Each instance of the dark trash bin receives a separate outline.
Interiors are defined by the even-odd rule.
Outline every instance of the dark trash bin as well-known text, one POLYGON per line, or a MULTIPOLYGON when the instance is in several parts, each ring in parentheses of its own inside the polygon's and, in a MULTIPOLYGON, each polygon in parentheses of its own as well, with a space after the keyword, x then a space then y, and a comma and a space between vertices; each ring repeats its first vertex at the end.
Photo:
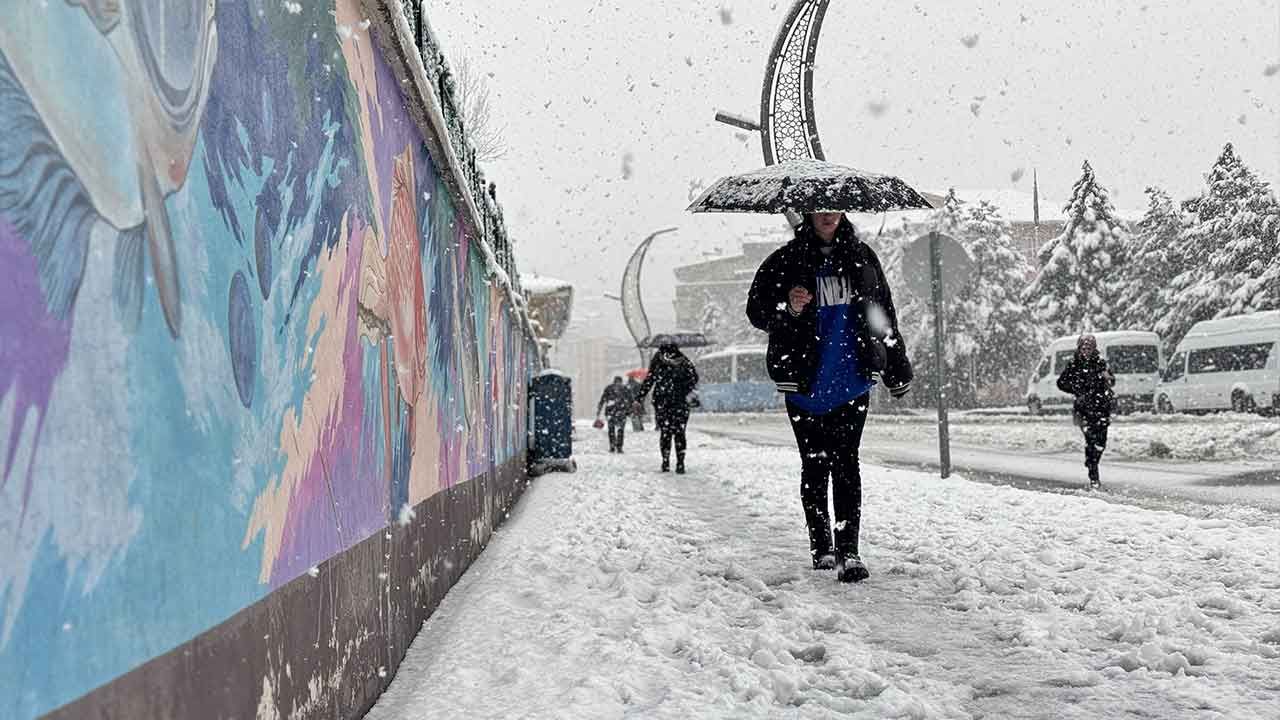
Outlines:
POLYGON ((530 382, 530 431, 532 439, 529 457, 530 475, 538 475, 554 471, 575 472, 577 467, 572 458, 573 408, 571 379, 556 370, 545 370, 530 382))

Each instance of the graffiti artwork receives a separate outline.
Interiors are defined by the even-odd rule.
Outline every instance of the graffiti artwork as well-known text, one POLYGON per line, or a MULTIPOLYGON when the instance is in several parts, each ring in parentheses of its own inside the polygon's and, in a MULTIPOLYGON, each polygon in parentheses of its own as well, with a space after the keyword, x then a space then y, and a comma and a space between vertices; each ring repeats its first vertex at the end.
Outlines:
POLYGON ((51 0, 10 4, 0 28, 0 284, 0 547, 0 716, 26 718, 50 711, 190 639, 388 525, 410 506, 523 455, 525 382, 534 350, 511 318, 506 297, 486 281, 485 267, 415 126, 356 0, 305 3, 51 0))

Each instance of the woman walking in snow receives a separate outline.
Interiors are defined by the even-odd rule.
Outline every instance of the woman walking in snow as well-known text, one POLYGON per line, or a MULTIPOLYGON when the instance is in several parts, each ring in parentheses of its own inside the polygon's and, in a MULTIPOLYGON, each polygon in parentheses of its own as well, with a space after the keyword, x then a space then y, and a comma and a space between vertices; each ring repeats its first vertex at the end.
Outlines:
POLYGON ((858 453, 868 410, 869 395, 878 374, 896 399, 908 393, 913 375, 886 278, 875 252, 858 238, 852 225, 843 213, 815 213, 806 215, 793 240, 769 256, 757 271, 747 299, 747 314, 752 326, 769 333, 767 364, 770 376, 786 396, 786 405, 801 457, 801 498, 808 527, 813 568, 836 569, 840 582, 858 582, 869 575, 859 553, 861 482, 858 453), (834 539, 827 507, 830 483, 835 517, 834 539))
POLYGON ((1115 377, 1100 354, 1095 337, 1084 333, 1078 339, 1076 353, 1058 379, 1057 386, 1060 391, 1075 396, 1073 411, 1075 423, 1083 431, 1085 442, 1085 461, 1091 490, 1100 486, 1099 462, 1106 447, 1113 403, 1115 377))
POLYGON ((667 473, 670 469, 670 451, 674 443, 676 454, 676 474, 686 473, 685 460, 687 444, 686 429, 690 412, 690 396, 696 388, 699 378, 693 363, 679 349, 674 343, 661 345, 651 361, 647 377, 640 387, 635 399, 641 403, 652 389, 655 421, 658 427, 660 450, 662 458, 661 471, 667 473))

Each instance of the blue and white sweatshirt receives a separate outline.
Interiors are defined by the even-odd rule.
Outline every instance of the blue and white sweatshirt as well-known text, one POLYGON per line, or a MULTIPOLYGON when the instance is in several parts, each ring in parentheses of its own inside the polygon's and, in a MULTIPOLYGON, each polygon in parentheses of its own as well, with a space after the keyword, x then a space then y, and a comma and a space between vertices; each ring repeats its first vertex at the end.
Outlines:
POLYGON ((834 261, 828 253, 816 271, 816 291, 818 348, 819 360, 809 394, 787 393, 788 400, 801 409, 816 415, 826 414, 869 393, 876 383, 860 375, 855 344, 862 319, 855 306, 856 296, 849 277, 835 274, 834 261))

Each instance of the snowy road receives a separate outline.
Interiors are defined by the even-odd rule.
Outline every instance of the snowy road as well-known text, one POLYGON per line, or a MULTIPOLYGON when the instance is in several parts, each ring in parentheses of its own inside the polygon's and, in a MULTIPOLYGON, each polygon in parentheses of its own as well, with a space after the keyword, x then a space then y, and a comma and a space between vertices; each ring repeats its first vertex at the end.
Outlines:
MULTIPOLYGON (((1111 446, 1102 463, 1103 479, 1111 499, 1142 504, 1152 508, 1189 510, 1188 503, 1235 507, 1200 508, 1200 513, 1218 517, 1266 517, 1280 527, 1280 451, 1272 447, 1277 425, 1266 419, 1204 418, 1165 418, 1151 422, 1125 417, 1113 427, 1111 446), (1142 455, 1154 437, 1162 440, 1175 457, 1159 460, 1142 455), (1211 447, 1217 447, 1225 457, 1195 459, 1211 447)), ((952 464, 957 471, 982 479, 1040 489, 1083 491, 1085 484, 1080 432, 1065 418, 961 418, 953 425, 952 464)), ((938 454, 935 424, 931 418, 876 416, 869 421, 862 446, 862 456, 866 461, 937 472, 938 454)), ((701 429, 719 436, 759 445, 795 447, 785 414, 774 414, 700 415, 695 421, 701 429)))
POLYGON ((810 571, 796 485, 798 459, 786 449, 751 447, 694 434, 690 476, 658 475, 652 433, 632 437, 628 456, 603 455, 600 434, 585 430, 579 448, 580 473, 538 478, 501 532, 427 623, 386 696, 370 713, 371 720, 454 718, 889 718, 1273 718, 1280 703, 1280 530, 1106 503, 1096 499, 937 479, 909 471, 866 468, 864 553, 873 577, 859 586, 838 585, 831 573, 810 571))

